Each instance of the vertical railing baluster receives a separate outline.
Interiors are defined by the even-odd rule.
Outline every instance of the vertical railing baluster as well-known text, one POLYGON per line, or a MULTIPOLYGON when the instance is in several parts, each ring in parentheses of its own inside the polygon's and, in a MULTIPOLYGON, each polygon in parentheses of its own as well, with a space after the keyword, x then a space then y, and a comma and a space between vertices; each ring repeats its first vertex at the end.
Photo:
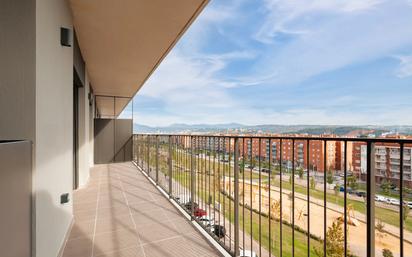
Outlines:
MULTIPOLYGON (((404 146, 402 142, 400 145, 400 181, 399 185, 400 193, 400 257, 403 257, 404 255, 404 248, 403 244, 404 238, 404 211, 403 192, 403 166, 404 146)), ((407 205, 406 208, 408 208, 407 205)))
MULTIPOLYGON (((232 212, 231 196, 232 192, 232 181, 233 181, 231 173, 231 157, 230 159, 231 153, 231 137, 228 137, 228 161, 227 166, 229 178, 229 197, 228 199, 229 217, 231 216, 232 212)), ((232 238, 232 223, 229 218, 229 248, 231 251, 232 247, 232 243, 231 243, 233 239, 232 238)))
POLYGON ((197 156, 197 172, 196 170, 197 176, 197 195, 196 193, 197 198, 197 202, 199 205, 200 208, 201 190, 201 176, 202 178, 201 171, 201 149, 201 141, 200 143, 201 137, 199 136, 197 136, 197 147, 196 147, 198 155, 197 156))
POLYGON ((253 249, 253 198, 252 200, 253 194, 253 164, 254 166, 253 157, 253 139, 251 136, 250 141, 250 175, 249 173, 250 181, 250 188, 249 193, 250 191, 250 245, 252 251, 253 249))
MULTIPOLYGON (((222 166, 223 178, 223 185, 224 189, 223 200, 223 215, 224 213, 223 220, 223 226, 226 230, 226 216, 225 218, 226 210, 226 198, 228 195, 228 193, 226 189, 226 173, 227 169, 225 163, 225 161, 222 166)), ((222 137, 224 138, 224 148, 222 154, 223 160, 226 160, 226 137, 222 137)), ((226 247, 226 237, 227 236, 223 237, 223 242, 226 247)), ((229 203, 230 205, 230 202, 229 203)))
POLYGON ((239 142, 237 137, 235 138, 234 147, 234 224, 234 233, 235 233, 234 237, 235 237, 234 241, 235 245, 234 246, 234 250, 235 256, 239 256, 239 203, 239 168, 238 164, 239 152, 239 142))
POLYGON ((194 144, 194 140, 193 136, 190 137, 191 143, 191 196, 189 201, 191 204, 191 218, 193 221, 194 213, 194 204, 193 204, 195 197, 195 189, 196 185, 195 181, 196 177, 195 170, 195 157, 193 145, 194 144))
POLYGON ((224 212, 222 217, 221 194, 221 187, 220 170, 221 165, 220 161, 221 157, 221 148, 220 146, 222 141, 221 139, 223 138, 219 137, 218 150, 217 156, 218 166, 218 177, 217 175, 218 183, 218 195, 219 209, 218 214, 219 212, 218 223, 219 227, 221 224, 221 218, 223 218, 224 218, 224 212))
POLYGON ((160 136, 156 135, 156 175, 155 180, 156 184, 158 184, 159 176, 159 137, 160 136))
POLYGON ((150 177, 150 171, 149 173, 150 169, 150 137, 148 134, 147 139, 147 159, 146 164, 147 170, 146 168, 146 172, 150 177))
POLYGON ((344 187, 344 256, 347 256, 348 251, 347 246, 347 141, 345 141, 344 144, 344 187))
POLYGON ((216 137, 213 137, 213 183, 213 206, 213 224, 215 224, 216 220, 216 210, 215 206, 216 200, 216 137))
POLYGON ((374 145, 369 140, 367 143, 367 245, 366 243, 367 249, 367 257, 375 257, 375 199, 374 201, 375 195, 375 169, 372 165, 374 158, 375 153, 374 149, 374 145))
POLYGON ((258 167, 259 171, 258 178, 259 184, 258 188, 259 196, 259 234, 258 236, 259 240, 259 256, 262 256, 261 249, 262 240, 261 233, 262 228, 261 227, 261 220, 262 216, 261 209, 262 202, 261 200, 262 196, 261 185, 261 138, 259 138, 258 141, 258 148, 259 146, 258 153, 258 167))
POLYGON ((266 144, 266 150, 269 149, 269 154, 266 153, 266 156, 268 156, 268 171, 269 169, 268 176, 268 186, 269 190, 268 195, 268 213, 269 225, 268 223, 269 231, 269 257, 271 257, 272 253, 272 247, 271 228, 271 174, 272 170, 271 166, 272 158, 272 143, 271 139, 267 139, 267 141, 266 141, 269 146, 269 148, 266 144))
POLYGON ((292 202, 292 245, 292 257, 294 257, 295 253, 295 141, 293 138, 292 143, 292 186, 292 199, 290 199, 292 202))
POLYGON ((244 149, 245 145, 245 140, 246 139, 242 138, 242 179, 242 247, 243 251, 245 248, 245 153, 244 149))
POLYGON ((138 135, 134 135, 133 137, 134 151, 133 156, 136 163, 137 165, 138 163, 138 135))
POLYGON ((310 140, 307 140, 306 155, 307 153, 307 256, 310 257, 310 140))
MULTIPOLYGON (((173 166, 172 157, 173 159, 172 150, 172 136, 169 136, 168 141, 169 154, 168 159, 168 167, 169 191, 169 197, 172 197, 172 164, 173 166)), ((166 180, 165 182, 167 182, 166 180)))
POLYGON ((208 192, 207 197, 209 218, 211 217, 211 192, 210 194, 211 186, 210 182, 211 176, 211 137, 208 137, 208 145, 207 149, 208 153, 208 166, 209 164, 208 171, 208 192))
POLYGON ((280 257, 284 256, 283 255, 283 194, 282 185, 283 187, 282 174, 283 159, 282 157, 283 147, 282 145, 283 141, 284 140, 280 139, 280 190, 279 188, 280 196, 280 257))
POLYGON ((324 148, 323 157, 323 181, 324 185, 323 190, 324 188, 323 197, 323 205, 324 209, 323 216, 324 221, 323 219, 324 224, 323 229, 323 233, 324 239, 323 244, 323 248, 324 254, 323 252, 324 257, 327 257, 327 236, 326 238, 327 232, 327 141, 323 139, 323 150, 324 148))

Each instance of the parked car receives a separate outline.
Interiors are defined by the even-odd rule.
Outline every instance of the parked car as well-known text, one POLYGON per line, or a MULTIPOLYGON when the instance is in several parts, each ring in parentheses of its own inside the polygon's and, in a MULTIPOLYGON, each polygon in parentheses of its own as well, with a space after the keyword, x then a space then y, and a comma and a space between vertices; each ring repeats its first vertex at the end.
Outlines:
POLYGON ((210 227, 214 225, 215 223, 214 219, 208 216, 202 216, 199 220, 199 222, 203 225, 207 227, 210 227))
POLYGON ((247 168, 250 169, 254 169, 254 166, 252 165, 248 165, 247 168))
POLYGON ((211 232, 219 238, 223 238, 225 236, 226 230, 224 226, 218 225, 213 225, 211 231, 211 232))
POLYGON ((385 197, 380 195, 376 195, 375 197, 375 201, 382 202, 387 202, 387 197, 385 197))
POLYGON ((356 195, 359 197, 366 197, 367 193, 363 191, 356 191, 356 195))
POLYGON ((269 169, 263 168, 260 170, 265 173, 269 173, 271 171, 269 169))
POLYGON ((408 205, 409 209, 412 209, 412 202, 407 202, 407 207, 408 205))
POLYGON ((240 250, 240 254, 239 257, 258 257, 258 256, 254 251, 246 250, 240 250))
POLYGON ((390 198, 387 200, 387 204, 388 203, 392 205, 400 205, 400 201, 398 199, 390 198))
POLYGON ((207 214, 206 210, 202 209, 197 207, 198 208, 195 208, 194 212, 194 216, 196 217, 200 217, 208 215, 207 214))

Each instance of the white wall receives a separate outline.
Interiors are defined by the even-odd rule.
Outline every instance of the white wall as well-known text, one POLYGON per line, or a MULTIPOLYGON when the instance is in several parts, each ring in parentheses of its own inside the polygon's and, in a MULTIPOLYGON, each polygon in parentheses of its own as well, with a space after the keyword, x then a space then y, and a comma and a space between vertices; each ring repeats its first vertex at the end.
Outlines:
POLYGON ((36 0, 36 9, 36 118, 35 171, 36 209, 36 257, 56 257, 62 245, 72 219, 72 203, 60 205, 60 195, 64 193, 71 193, 73 186, 73 48, 60 46, 60 27, 72 28, 71 14, 67 1, 63 0, 36 0))
MULTIPOLYGON (((72 203, 60 205, 60 195, 64 193, 72 193, 73 185, 73 48, 60 46, 60 27, 73 28, 70 10, 66 0, 1 0, 0 5, 0 120, 0 139, 27 139, 33 143, 33 189, 35 193, 33 216, 33 256, 42 257, 56 257, 62 246, 72 220, 72 203)), ((88 105, 89 82, 86 74, 86 85, 81 94, 81 116, 79 133, 81 143, 79 157, 80 171, 79 175, 80 185, 86 184, 89 174, 89 169, 93 164, 93 108, 88 105)))
POLYGON ((90 91, 89 79, 86 73, 85 80, 85 84, 83 88, 79 88, 79 187, 85 186, 89 178, 90 162, 90 158, 93 156, 90 156, 90 133, 89 129, 90 125, 90 112, 88 95, 90 91))

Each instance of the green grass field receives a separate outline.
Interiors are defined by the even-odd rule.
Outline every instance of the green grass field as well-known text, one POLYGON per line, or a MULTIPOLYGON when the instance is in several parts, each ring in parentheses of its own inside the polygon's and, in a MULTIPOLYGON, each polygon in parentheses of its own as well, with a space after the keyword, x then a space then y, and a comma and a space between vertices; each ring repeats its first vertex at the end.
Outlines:
MULTIPOLYGON (((267 250, 271 247, 271 251, 274 256, 280 256, 280 222, 272 219, 270 228, 271 242, 269 245, 269 218, 261 216, 261 226, 259 227, 259 214, 244 208, 244 216, 242 206, 240 206, 239 218, 240 228, 253 237, 254 241, 259 243, 259 229, 261 230, 261 234, 260 243, 263 248, 267 250)), ((209 195, 213 197, 213 184, 210 182, 212 192, 208 189, 209 184, 208 177, 201 174, 197 176, 197 196, 204 202, 209 202, 209 195), (206 189, 204 186, 206 183, 206 189)), ((224 215, 232 224, 234 221, 234 204, 232 200, 223 194, 220 194, 218 190, 214 190, 215 196, 214 202, 220 202, 223 207, 224 204, 224 215)), ((282 228, 282 256, 288 257, 292 257, 292 227, 283 223, 282 228)), ((295 256, 305 256, 307 252, 307 235, 299 231, 295 231, 295 256)), ((185 187, 187 184, 189 173, 185 172, 175 172, 173 175, 173 179, 185 187)), ((317 240, 311 238, 311 255, 314 255, 314 247, 320 247, 322 243, 317 240)))
MULTIPOLYGON (((195 164, 198 170, 203 171, 214 170, 222 176, 233 176, 233 167, 227 163, 218 162, 219 158, 211 156, 206 159, 196 156, 195 159, 195 164)), ((394 226, 399 227, 399 212, 384 208, 376 207, 375 212, 376 219, 379 219, 383 222, 394 226)), ((173 149, 173 161, 180 163, 185 167, 190 168, 190 154, 180 150, 173 149)), ((341 194, 337 195, 327 192, 327 203, 333 203, 343 208, 344 204, 344 199, 341 194)), ((347 199, 348 203, 352 206, 355 211, 365 214, 366 212, 366 206, 364 202, 351 199, 347 199)), ((239 175, 246 180, 254 179, 258 179, 259 175, 250 171, 250 170, 245 169, 243 173, 239 175)), ((323 191, 315 189, 310 189, 310 197, 323 200, 324 195, 323 191)), ((295 192, 306 195, 307 191, 307 187, 301 185, 295 184, 295 192)), ((408 217, 404 222, 404 229, 412 232, 412 218, 408 217)), ((166 158, 160 158, 159 163, 161 171, 167 171, 167 162, 166 158)), ((283 181, 282 188, 286 190, 292 190, 292 185, 286 181, 283 181)), ((280 183, 279 179, 271 179, 271 185, 278 187, 280 187, 280 183)), ((262 173, 261 180, 262 183, 268 183, 267 175, 262 173)), ((160 149, 164 154, 165 157, 167 152, 167 147, 164 147, 160 149)), ((151 158, 150 162, 151 166, 155 166, 154 158, 151 158)), ((154 148, 152 148, 153 153, 154 155, 154 148)))

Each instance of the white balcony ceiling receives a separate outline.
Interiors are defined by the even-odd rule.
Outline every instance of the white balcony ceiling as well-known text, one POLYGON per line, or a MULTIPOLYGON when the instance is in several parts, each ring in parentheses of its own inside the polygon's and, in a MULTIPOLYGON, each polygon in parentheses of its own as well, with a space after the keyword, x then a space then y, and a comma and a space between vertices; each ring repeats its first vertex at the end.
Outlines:
MULTIPOLYGON (((201 11, 209 0, 69 0, 72 11, 74 25, 81 50, 95 95, 133 97, 201 11)), ((129 101, 124 101, 113 110, 113 104, 108 101, 96 101, 100 114, 110 116, 114 114, 119 115, 129 101)))

